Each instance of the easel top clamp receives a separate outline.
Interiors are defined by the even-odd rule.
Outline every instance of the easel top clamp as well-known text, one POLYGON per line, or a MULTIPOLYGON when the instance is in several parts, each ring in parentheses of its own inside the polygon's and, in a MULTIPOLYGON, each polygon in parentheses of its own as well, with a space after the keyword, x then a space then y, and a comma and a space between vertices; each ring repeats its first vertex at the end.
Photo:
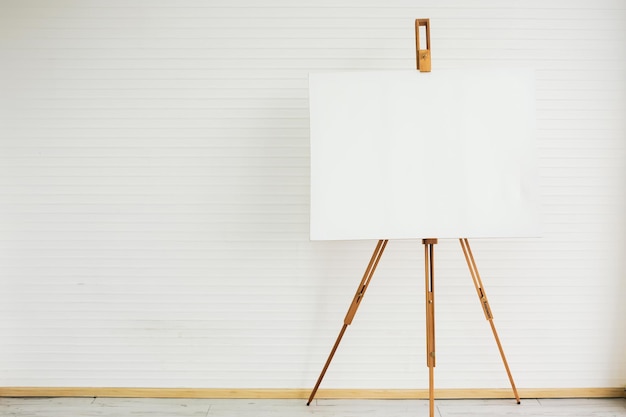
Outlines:
POLYGON ((421 72, 431 72, 431 55, 430 32, 430 23, 429 19, 416 19, 415 22, 416 55, 416 63, 417 69, 421 72), (420 44, 420 27, 425 27, 426 41, 426 49, 421 49, 420 44))

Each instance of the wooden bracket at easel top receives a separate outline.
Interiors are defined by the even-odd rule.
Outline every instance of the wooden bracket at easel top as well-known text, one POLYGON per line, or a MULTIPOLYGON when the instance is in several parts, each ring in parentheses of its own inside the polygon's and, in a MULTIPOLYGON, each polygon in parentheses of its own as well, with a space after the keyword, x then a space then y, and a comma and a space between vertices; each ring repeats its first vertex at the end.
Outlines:
POLYGON ((431 72, 431 58, 430 35, 430 26, 429 19, 415 19, 416 57, 417 69, 421 72, 431 72), (426 34, 426 49, 420 49, 420 26, 424 26, 426 34))

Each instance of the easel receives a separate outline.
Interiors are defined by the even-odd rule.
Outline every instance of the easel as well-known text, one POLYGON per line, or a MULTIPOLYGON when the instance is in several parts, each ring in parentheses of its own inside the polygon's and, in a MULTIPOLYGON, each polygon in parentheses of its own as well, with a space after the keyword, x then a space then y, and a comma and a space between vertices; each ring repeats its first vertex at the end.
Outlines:
MULTIPOLYGON (((421 239, 424 246, 425 272, 426 347, 427 366, 429 370, 429 417, 434 417, 434 369, 436 364, 435 345, 435 291, 434 268, 434 245, 438 243, 437 238, 421 239)), ((389 240, 379 240, 374 251, 346 315, 344 319, 344 323, 326 362, 310 395, 306 405, 310 405, 321 383, 347 328, 351 323, 369 285, 387 244, 389 240)), ((467 238, 460 238, 459 240, 478 296, 486 318, 489 322, 505 368, 515 397, 519 405, 520 399, 494 324, 490 306, 467 238)), ((421 72, 431 72, 430 35, 430 28, 429 19, 417 19, 415 23, 416 43, 416 61, 417 69, 421 72), (419 34, 421 25, 425 27, 426 37, 426 49, 420 49, 420 39, 419 34)))

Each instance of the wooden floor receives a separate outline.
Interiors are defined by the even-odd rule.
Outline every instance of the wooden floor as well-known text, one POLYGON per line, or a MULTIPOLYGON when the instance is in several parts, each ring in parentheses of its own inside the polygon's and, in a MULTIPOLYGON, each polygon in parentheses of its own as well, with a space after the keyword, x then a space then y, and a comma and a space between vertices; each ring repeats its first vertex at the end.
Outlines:
MULTIPOLYGON (((308 408, 303 400, 180 399, 72 398, 0 398, 0 416, 7 417, 90 417, 94 416, 121 417, 261 417, 297 417, 301 416, 346 417, 378 416, 385 417, 415 417, 428 416, 428 401, 421 400, 316 400, 308 408)), ((523 399, 521 405, 517 405, 514 400, 436 400, 436 416, 441 417, 570 417, 626 417, 626 399, 523 399)))

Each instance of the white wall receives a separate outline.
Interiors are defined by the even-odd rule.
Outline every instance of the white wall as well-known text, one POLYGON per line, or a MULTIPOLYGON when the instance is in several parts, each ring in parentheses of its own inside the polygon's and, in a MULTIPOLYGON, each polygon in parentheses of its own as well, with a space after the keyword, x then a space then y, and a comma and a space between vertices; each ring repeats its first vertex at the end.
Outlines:
MULTIPOLYGON (((537 97, 542 193, 545 203, 545 237, 539 241, 475 241, 473 247, 518 387, 617 387, 626 385, 625 293, 626 265, 625 60, 626 6, 622 0, 435 1, 383 0, 150 1, 134 0, 0 1, 0 386, 63 386, 311 388, 335 338, 375 242, 308 242, 309 173, 307 75, 311 69, 414 69, 414 18, 429 17, 432 25, 433 70, 481 65, 534 65, 538 71, 537 97)), ((423 388, 428 385, 424 354, 423 250, 419 241, 391 241, 363 303, 325 379, 324 388, 423 388)), ((437 247, 437 387, 508 387, 508 382, 456 241, 441 241, 437 247)))

